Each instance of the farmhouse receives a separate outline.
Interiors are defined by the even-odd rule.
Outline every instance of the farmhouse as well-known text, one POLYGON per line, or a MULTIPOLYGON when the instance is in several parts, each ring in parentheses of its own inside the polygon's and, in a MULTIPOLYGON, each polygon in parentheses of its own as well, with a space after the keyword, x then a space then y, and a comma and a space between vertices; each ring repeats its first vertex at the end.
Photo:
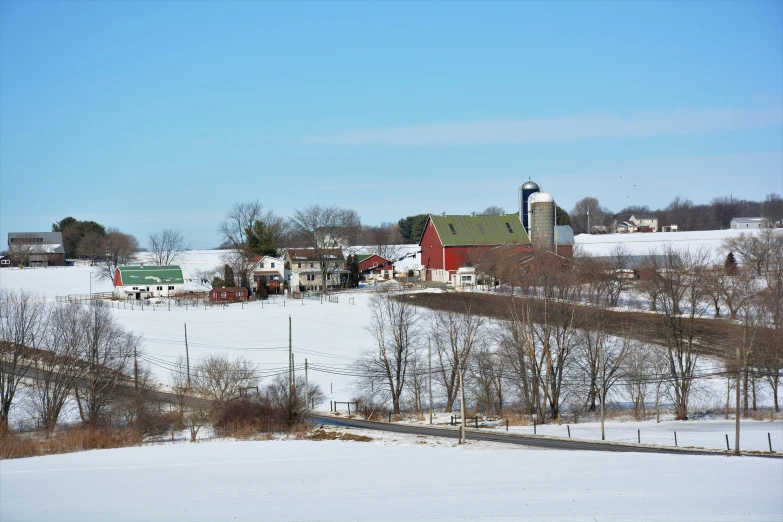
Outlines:
POLYGON ((243 287, 223 287, 219 288, 213 288, 210 292, 209 296, 210 302, 224 302, 247 301, 248 297, 248 291, 243 287))
POLYGON ((366 279, 393 279, 393 262, 382 257, 376 254, 358 254, 359 268, 360 272, 364 275, 366 279))
POLYGON ((8 241, 10 260, 10 265, 16 265, 21 264, 25 266, 41 267, 54 266, 65 266, 65 254, 61 232, 31 232, 15 233, 8 233, 8 241))
MULTIPOLYGON (((319 257, 314 249, 289 249, 285 255, 285 261, 290 267, 290 288, 302 291, 317 291, 322 289, 323 284, 319 257)), ((349 273, 345 266, 345 259, 341 248, 324 250, 327 267, 327 287, 333 288, 345 285, 348 281, 349 273)))
POLYGON ((749 230, 754 229, 771 228, 771 224, 768 219, 759 217, 736 217, 731 220, 730 225, 731 229, 749 230))
POLYGON ((167 266, 120 266, 115 270, 114 281, 114 296, 123 299, 145 299, 151 297, 165 297, 181 295, 184 293, 184 281, 181 268, 175 264, 167 266))
POLYGON ((515 251, 531 251, 529 238, 517 214, 497 215, 444 215, 430 215, 419 243, 422 251, 421 258, 425 271, 425 277, 427 281, 449 282, 457 274, 457 270, 464 265, 478 263, 484 254, 495 247, 503 245, 512 246, 515 251))
POLYGON ((257 292, 261 285, 265 285, 270 293, 279 293, 281 286, 285 280, 285 260, 269 256, 258 256, 253 259, 249 272, 252 280, 257 292))
POLYGON ((622 233, 645 232, 658 232, 658 221, 657 216, 650 214, 627 214, 616 216, 616 233, 622 233))

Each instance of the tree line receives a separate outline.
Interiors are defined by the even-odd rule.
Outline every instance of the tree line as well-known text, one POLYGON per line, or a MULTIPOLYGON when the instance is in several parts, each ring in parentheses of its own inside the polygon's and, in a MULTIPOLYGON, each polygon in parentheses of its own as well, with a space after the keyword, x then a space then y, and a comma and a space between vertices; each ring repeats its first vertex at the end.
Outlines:
POLYGON ((783 369, 783 234, 770 229, 763 234, 746 235, 728 241, 723 247, 741 260, 713 265, 708 254, 697 249, 665 247, 647 254, 639 280, 632 274, 629 256, 619 248, 609 259, 581 256, 571 268, 544 264, 532 269, 506 255, 508 267, 496 267, 493 285, 485 280, 486 288, 500 294, 490 298, 474 293, 420 296, 382 292, 371 297, 369 330, 374 342, 354 364, 358 400, 377 409, 425 411, 429 378, 433 381, 438 406, 447 412, 465 408, 494 417, 507 412, 536 413, 543 422, 558 419, 564 410, 573 416, 592 412, 604 401, 630 402, 634 416, 642 418, 664 402, 672 405, 676 419, 687 419, 693 412, 693 402, 719 404, 722 398, 708 395, 703 379, 725 379, 728 388, 740 383, 743 415, 758 410, 757 399, 763 392, 771 396, 775 410, 779 411, 780 374, 783 369), (617 310, 618 303, 632 310, 617 310))

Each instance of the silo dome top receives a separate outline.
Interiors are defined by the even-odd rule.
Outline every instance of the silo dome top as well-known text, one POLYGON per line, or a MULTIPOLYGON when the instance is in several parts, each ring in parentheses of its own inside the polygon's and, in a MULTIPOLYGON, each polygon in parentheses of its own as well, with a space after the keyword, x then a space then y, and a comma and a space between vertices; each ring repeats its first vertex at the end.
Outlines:
POLYGON ((554 202, 553 198, 551 194, 546 192, 539 192, 532 194, 528 200, 528 204, 541 203, 552 203, 554 202))
POLYGON ((525 183, 520 187, 523 190, 540 190, 538 185, 535 182, 529 181, 525 183))

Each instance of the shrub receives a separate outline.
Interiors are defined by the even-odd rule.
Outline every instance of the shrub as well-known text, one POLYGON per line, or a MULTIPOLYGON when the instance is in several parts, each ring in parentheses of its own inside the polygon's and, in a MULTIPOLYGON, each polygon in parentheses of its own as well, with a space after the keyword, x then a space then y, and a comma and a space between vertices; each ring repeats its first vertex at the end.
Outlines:
POLYGON ((289 420, 289 415, 287 409, 273 405, 262 400, 242 398, 230 401, 219 412, 215 426, 216 432, 222 436, 238 436, 245 439, 255 433, 264 432, 287 432, 292 424, 289 420))

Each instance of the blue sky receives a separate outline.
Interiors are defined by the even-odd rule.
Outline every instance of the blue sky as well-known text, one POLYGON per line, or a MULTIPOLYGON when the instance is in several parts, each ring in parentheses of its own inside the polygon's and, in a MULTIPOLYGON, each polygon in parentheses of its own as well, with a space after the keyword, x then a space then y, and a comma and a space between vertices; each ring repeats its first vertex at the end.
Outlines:
POLYGON ((374 224, 424 212, 468 213, 495 204, 514 211, 517 185, 532 177, 566 209, 586 195, 617 211, 628 204, 666 205, 677 194, 701 203, 720 195, 759 199, 783 189, 783 2, 366 3, 176 2, 1 2, 0 9, 0 243, 9 231, 48 230, 52 222, 68 215, 98 221, 136 235, 144 246, 150 233, 169 227, 180 229, 196 248, 218 245, 217 223, 234 202, 256 198, 282 214, 311 203, 336 204, 356 209, 366 223, 374 224))

